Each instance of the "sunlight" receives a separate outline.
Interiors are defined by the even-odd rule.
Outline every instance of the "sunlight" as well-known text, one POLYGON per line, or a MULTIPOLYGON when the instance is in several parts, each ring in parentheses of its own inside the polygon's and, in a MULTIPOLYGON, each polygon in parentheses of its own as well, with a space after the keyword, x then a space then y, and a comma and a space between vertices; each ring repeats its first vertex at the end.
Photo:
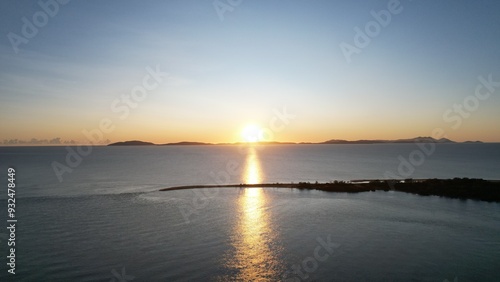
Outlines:
POLYGON ((236 224, 232 238, 232 244, 235 250, 227 258, 227 264, 226 266, 237 271, 236 277, 232 277, 231 281, 276 281, 272 278, 277 276, 284 271, 282 262, 279 258, 279 250, 272 247, 274 243, 277 239, 279 235, 271 226, 272 225, 266 208, 268 205, 268 200, 262 188, 245 188, 240 195, 238 202, 238 208, 240 216, 238 223, 236 224))
MULTIPOLYGON (((238 213, 239 217, 231 237, 234 250, 228 253, 226 259, 227 267, 236 271, 237 275, 227 279, 227 281, 276 281, 275 277, 284 271, 283 264, 279 257, 279 248, 276 248, 276 243, 279 233, 272 226, 270 218, 269 201, 263 188, 257 187, 240 189, 238 201, 238 213)), ((245 184, 254 184, 261 183, 263 178, 256 148, 249 145, 245 168, 242 178, 245 184)))
POLYGON ((244 179, 243 180, 245 184, 258 184, 262 182, 262 178, 260 165, 256 152, 255 148, 249 148, 248 154, 246 159, 246 163, 244 175, 243 174, 244 179))
POLYGON ((259 125, 253 124, 247 124, 249 125, 245 126, 241 132, 242 139, 246 142, 253 143, 258 142, 262 140, 262 130, 259 125))

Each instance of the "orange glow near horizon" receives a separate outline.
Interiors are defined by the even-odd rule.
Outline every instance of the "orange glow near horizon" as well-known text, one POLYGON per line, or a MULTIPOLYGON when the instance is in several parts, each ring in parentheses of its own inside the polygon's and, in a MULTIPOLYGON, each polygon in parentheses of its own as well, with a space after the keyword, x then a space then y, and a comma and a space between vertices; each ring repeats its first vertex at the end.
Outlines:
POLYGON ((333 139, 339 139, 351 141, 360 140, 384 140, 407 139, 422 136, 432 136, 434 129, 441 128, 448 139, 459 142, 469 141, 500 142, 500 131, 488 130, 494 126, 494 119, 480 124, 468 119, 458 130, 454 130, 447 124, 439 124, 416 125, 409 128, 406 123, 402 125, 396 121, 386 124, 382 127, 374 124, 364 124, 358 121, 351 121, 347 124, 333 124, 327 129, 321 127, 321 123, 316 122, 296 124, 292 123, 281 131, 272 133, 273 140, 266 140, 271 134, 263 134, 264 130, 269 131, 269 127, 265 122, 259 123, 250 123, 243 126, 241 121, 233 122, 224 126, 211 127, 194 125, 190 127, 173 126, 168 128, 154 124, 139 127, 135 124, 116 124, 116 130, 109 133, 96 133, 95 124, 86 125, 82 124, 77 124, 76 128, 66 129, 63 122, 60 130, 55 128, 45 129, 40 125, 34 126, 28 125, 21 130, 8 124, 0 126, 0 142, 4 146, 13 146, 82 145, 88 145, 91 141, 82 132, 81 127, 92 133, 91 138, 99 137, 102 145, 106 145, 105 141, 109 139, 110 143, 137 140, 159 144, 172 143, 186 141, 212 143, 235 143, 239 142, 254 143, 261 141, 294 142, 322 142, 333 139), (59 143, 49 143, 55 139, 60 139, 59 143), (7 135, 6 132, 12 132, 12 135, 7 135))

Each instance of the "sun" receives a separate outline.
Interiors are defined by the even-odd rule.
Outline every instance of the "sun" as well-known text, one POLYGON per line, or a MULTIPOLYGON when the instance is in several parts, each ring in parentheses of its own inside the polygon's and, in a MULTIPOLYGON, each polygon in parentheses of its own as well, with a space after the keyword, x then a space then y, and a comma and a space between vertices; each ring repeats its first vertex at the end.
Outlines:
POLYGON ((243 128, 241 132, 241 136, 245 142, 252 143, 258 142, 262 140, 262 129, 256 124, 248 124, 243 128))

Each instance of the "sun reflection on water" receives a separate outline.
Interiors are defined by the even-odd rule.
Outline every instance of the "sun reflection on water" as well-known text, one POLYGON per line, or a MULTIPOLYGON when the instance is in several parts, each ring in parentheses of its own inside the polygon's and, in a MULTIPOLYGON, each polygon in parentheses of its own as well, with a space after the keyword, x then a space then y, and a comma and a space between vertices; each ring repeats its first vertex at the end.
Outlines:
POLYGON ((246 163, 244 175, 244 179, 243 179, 245 184, 257 184, 262 182, 262 179, 260 165, 256 151, 254 147, 250 147, 248 153, 246 160, 246 163))
MULTIPOLYGON (((238 218, 232 233, 231 239, 234 250, 229 253, 226 259, 226 266, 230 269, 233 274, 221 280, 228 281, 278 281, 283 270, 283 265, 279 257, 281 249, 278 243, 278 233, 271 224, 270 218, 269 199, 265 192, 262 188, 241 188, 237 204, 237 210, 238 218)), ((244 177, 245 184, 254 184, 261 183, 262 179, 260 165, 255 151, 252 147, 247 156, 244 177)))

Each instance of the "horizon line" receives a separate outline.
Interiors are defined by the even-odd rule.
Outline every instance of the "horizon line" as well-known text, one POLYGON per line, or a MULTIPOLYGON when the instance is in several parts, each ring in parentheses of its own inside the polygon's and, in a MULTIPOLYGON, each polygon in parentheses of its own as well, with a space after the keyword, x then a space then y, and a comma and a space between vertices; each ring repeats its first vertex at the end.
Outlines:
POLYGON ((464 144, 484 143, 489 144, 500 143, 500 141, 483 141, 479 140, 455 141, 445 138, 437 139, 427 136, 418 136, 420 137, 401 139, 359 139, 355 140, 333 139, 318 142, 304 141, 295 142, 291 141, 267 141, 247 142, 243 141, 231 142, 212 142, 190 141, 184 141, 161 143, 157 143, 135 139, 131 140, 103 143, 70 143, 48 144, 20 143, 9 144, 1 143, 0 147, 49 147, 82 146, 91 146, 95 147, 110 146, 172 146, 179 145, 183 146, 220 145, 304 145, 346 145, 351 144, 355 145, 384 144, 398 144, 421 143, 427 143, 425 142, 419 142, 418 139, 430 139, 435 141, 428 143, 453 144, 464 144), (125 144, 133 142, 139 143, 143 144, 125 144), (438 141, 444 139, 444 141, 440 142, 438 141))

